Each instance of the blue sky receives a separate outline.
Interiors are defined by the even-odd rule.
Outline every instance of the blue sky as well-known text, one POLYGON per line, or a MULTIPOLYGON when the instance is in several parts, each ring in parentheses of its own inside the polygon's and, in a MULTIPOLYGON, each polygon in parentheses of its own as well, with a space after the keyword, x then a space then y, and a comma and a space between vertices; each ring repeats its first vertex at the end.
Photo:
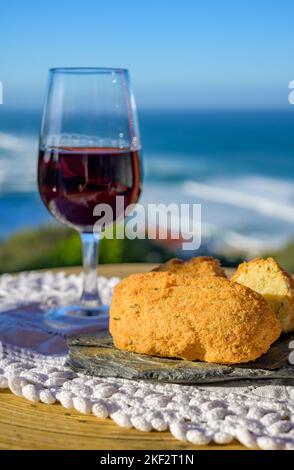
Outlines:
POLYGON ((260 108, 287 107, 288 83, 294 76, 294 3, 290 0, 240 0, 236 1, 226 0, 80 0, 49 0, 45 2, 28 0, 2 0, 0 8, 0 79, 3 83, 5 103, 9 106, 40 106, 46 81, 48 68, 56 66, 121 66, 129 68, 139 106, 153 108, 191 107, 196 108, 260 108))

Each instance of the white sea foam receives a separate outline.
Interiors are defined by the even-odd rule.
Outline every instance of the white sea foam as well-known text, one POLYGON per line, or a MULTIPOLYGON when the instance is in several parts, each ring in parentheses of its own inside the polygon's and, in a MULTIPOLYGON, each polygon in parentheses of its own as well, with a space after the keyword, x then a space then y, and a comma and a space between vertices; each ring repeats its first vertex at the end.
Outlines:
POLYGON ((28 148, 36 139, 31 137, 27 136, 22 137, 7 133, 0 132, 0 150, 10 151, 17 152, 22 152, 28 148))
POLYGON ((26 135, 22 136, 17 136, 13 134, 0 132, 0 194, 12 192, 24 192, 31 191, 36 189, 36 167, 38 143, 36 137, 26 135))
POLYGON ((226 204, 237 207, 241 209, 248 209, 270 217, 292 223, 294 222, 294 208, 293 204, 288 203, 288 198, 293 201, 294 193, 293 185, 291 189, 287 183, 271 179, 267 181, 264 177, 259 179, 255 177, 241 180, 239 187, 235 181, 226 181, 225 185, 221 185, 216 182, 205 183, 192 181, 188 181, 183 184, 183 193, 219 204, 226 204))
POLYGON ((292 182, 276 178, 263 177, 256 175, 232 177, 220 179, 213 178, 204 182, 189 181, 171 185, 167 183, 153 183, 146 185, 142 198, 144 203, 160 201, 166 204, 173 202, 186 203, 202 203, 202 235, 203 243, 218 251, 226 247, 237 250, 244 250, 253 255, 269 249, 276 249, 294 238, 294 188, 292 182))
POLYGON ((182 155, 176 152, 174 153, 160 151, 159 153, 149 151, 144 160, 144 167, 145 175, 155 179, 159 179, 165 181, 184 178, 192 172, 195 174, 199 174, 208 173, 210 162, 208 162, 205 156, 199 155, 195 158, 191 155, 186 154, 182 155))

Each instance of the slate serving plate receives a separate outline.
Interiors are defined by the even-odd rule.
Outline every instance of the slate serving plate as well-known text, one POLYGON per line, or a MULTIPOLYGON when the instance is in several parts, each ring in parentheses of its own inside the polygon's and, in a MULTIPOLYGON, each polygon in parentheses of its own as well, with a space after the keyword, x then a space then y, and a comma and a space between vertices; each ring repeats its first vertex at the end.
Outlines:
POLYGON ((118 350, 114 345, 111 336, 106 331, 95 334, 87 334, 69 338, 68 343, 70 357, 68 363, 75 372, 82 372, 88 375, 106 377, 117 377, 131 379, 140 379, 164 382, 193 384, 219 382, 231 380, 252 379, 294 379, 294 365, 289 364, 289 355, 291 351, 289 347, 290 342, 294 340, 294 334, 284 335, 274 343, 268 352, 253 362, 231 366, 197 361, 186 361, 178 359, 161 358, 126 352, 118 350))

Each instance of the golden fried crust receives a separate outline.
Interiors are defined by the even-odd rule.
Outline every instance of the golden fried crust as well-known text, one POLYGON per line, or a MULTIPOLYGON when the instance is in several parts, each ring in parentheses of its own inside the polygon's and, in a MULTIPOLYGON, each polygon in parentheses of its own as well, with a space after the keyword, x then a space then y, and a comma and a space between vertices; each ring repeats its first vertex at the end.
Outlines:
POLYGON ((158 272, 167 271, 175 274, 179 274, 188 275, 194 277, 206 277, 215 276, 226 277, 225 273, 221 266, 220 261, 211 257, 195 257, 185 262, 180 259, 174 258, 163 264, 154 269, 153 272, 158 272))
POLYGON ((281 332, 280 323, 262 296, 243 286, 220 277, 197 279, 181 275, 175 275, 168 272, 153 272, 145 274, 130 275, 117 285, 114 291, 110 312, 110 331, 118 348, 132 352, 165 357, 177 357, 189 360, 200 360, 219 363, 236 363, 247 362, 255 359, 267 351, 272 343, 278 338, 281 332))
POLYGON ((238 283, 246 286, 261 294, 266 300, 277 316, 281 323, 283 332, 289 332, 294 331, 294 280, 272 257, 265 259, 257 258, 249 262, 245 262, 240 265, 231 280, 238 283))

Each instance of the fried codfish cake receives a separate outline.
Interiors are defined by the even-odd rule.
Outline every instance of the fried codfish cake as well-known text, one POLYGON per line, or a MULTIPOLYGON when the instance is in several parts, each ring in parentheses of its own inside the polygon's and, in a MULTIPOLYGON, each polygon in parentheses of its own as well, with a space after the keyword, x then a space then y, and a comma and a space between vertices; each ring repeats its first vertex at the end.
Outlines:
POLYGON ((197 279, 187 276, 177 275, 167 272, 151 272, 144 274, 134 274, 124 279, 115 287, 110 310, 110 329, 115 345, 120 349, 132 352, 163 357, 176 357, 188 360, 199 360, 218 363, 240 363, 254 360, 267 351, 272 343, 278 338, 281 332, 281 326, 274 313, 262 296, 248 288, 220 277, 197 279))
POLYGON ((231 280, 248 287, 262 295, 266 300, 275 313, 282 325, 282 331, 286 333, 294 330, 294 281, 290 275, 284 270, 280 266, 273 258, 262 259, 257 258, 249 262, 245 262, 240 265, 231 280))
POLYGON ((190 276, 195 277, 207 277, 214 276, 227 277, 221 265, 219 260, 211 257, 194 257, 188 261, 184 261, 178 258, 174 258, 165 263, 160 265, 152 271, 157 272, 167 271, 176 274, 181 274, 190 276))

